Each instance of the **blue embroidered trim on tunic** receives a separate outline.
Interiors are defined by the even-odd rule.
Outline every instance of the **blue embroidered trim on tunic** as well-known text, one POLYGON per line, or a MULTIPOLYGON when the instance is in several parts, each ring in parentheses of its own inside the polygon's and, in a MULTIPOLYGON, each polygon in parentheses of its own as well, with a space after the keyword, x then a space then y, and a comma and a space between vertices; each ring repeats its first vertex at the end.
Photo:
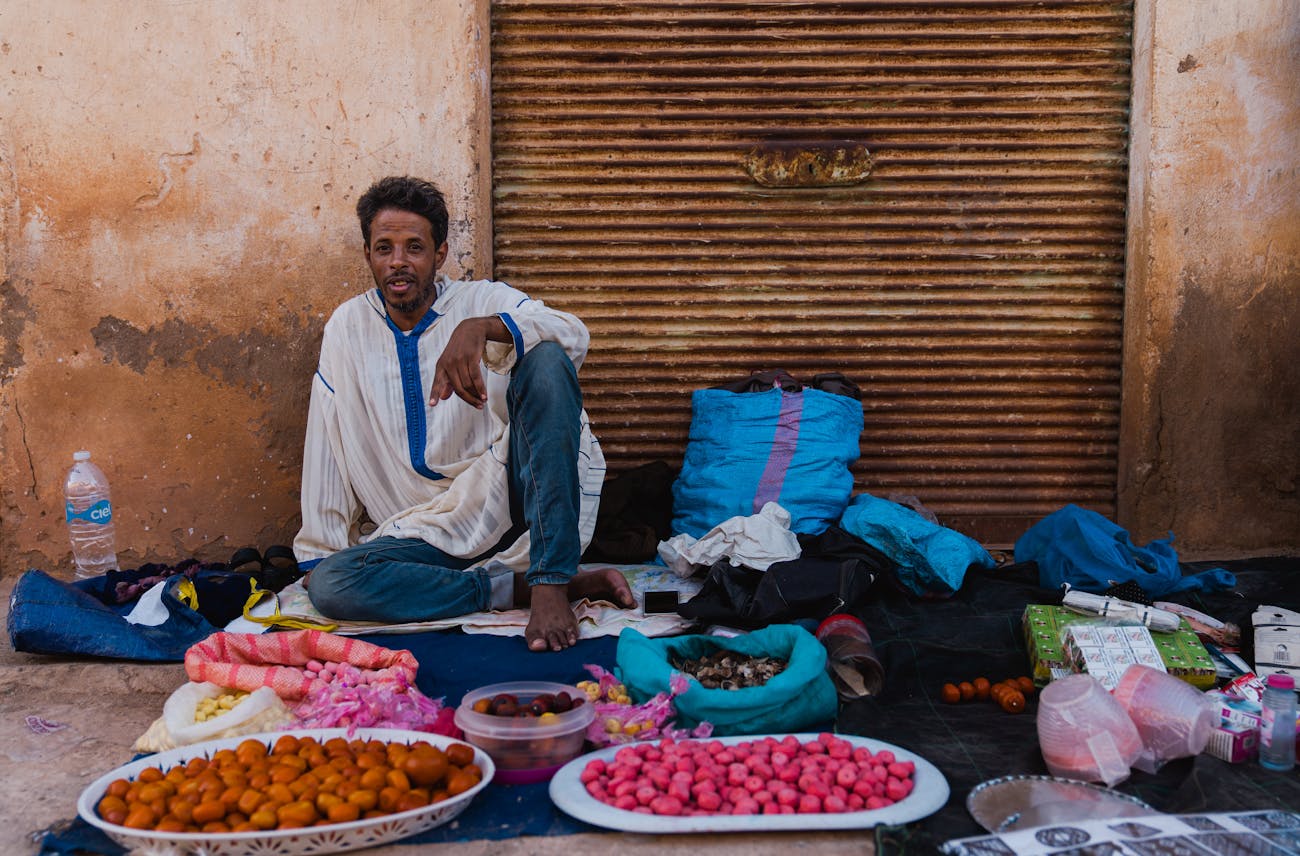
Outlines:
POLYGON ((524 354, 524 345, 521 332, 509 314, 505 313, 497 313, 507 327, 513 339, 516 360, 520 359, 524 354))
POLYGON ((431 309, 409 333, 403 333, 385 313, 385 320, 394 336, 401 375, 410 461, 414 471, 431 480, 439 480, 446 477, 426 467, 425 458, 427 436, 426 409, 422 387, 419 363, 419 340, 422 333, 440 316, 431 309))

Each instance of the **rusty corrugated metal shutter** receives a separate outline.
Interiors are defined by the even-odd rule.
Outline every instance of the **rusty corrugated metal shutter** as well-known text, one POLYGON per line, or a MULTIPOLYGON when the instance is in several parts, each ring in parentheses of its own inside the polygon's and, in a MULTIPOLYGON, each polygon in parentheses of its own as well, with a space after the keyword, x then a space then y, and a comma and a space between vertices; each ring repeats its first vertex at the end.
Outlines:
POLYGON ((839 369, 863 387, 866 424, 855 472, 858 491, 915 495, 947 524, 992 544, 1008 544, 1032 522, 1069 501, 1114 514, 1119 401, 1131 3, 976 0, 941 2, 572 2, 492 0, 493 202, 496 276, 585 319, 594 339, 582 376, 588 408, 614 472, 657 458, 680 464, 692 390, 777 366, 803 377, 839 369), (866 179, 800 171, 780 187, 763 184, 785 157, 854 147, 842 172, 871 167, 866 179))

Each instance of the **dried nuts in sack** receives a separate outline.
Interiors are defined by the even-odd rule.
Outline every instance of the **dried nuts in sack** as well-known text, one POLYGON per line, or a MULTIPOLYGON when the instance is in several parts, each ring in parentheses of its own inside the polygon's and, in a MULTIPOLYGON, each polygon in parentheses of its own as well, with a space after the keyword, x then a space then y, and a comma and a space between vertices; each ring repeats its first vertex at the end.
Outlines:
POLYGON ((703 656, 698 659, 672 658, 671 665, 676 669, 695 678, 706 688, 727 690, 761 686, 788 666, 786 660, 773 657, 755 657, 723 649, 703 656))

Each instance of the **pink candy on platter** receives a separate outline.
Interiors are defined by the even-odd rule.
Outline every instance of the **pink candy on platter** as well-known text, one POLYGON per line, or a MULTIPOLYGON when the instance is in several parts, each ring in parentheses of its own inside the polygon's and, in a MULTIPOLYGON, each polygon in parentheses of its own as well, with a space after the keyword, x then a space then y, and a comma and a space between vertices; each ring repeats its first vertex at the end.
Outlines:
POLYGON ((594 759, 583 768, 578 778, 592 798, 619 809, 659 815, 836 813, 880 809, 906 799, 914 787, 914 763, 898 761, 887 749, 877 753, 825 732, 802 744, 795 736, 757 738, 728 745, 718 741, 664 739, 624 746, 610 760, 594 759))

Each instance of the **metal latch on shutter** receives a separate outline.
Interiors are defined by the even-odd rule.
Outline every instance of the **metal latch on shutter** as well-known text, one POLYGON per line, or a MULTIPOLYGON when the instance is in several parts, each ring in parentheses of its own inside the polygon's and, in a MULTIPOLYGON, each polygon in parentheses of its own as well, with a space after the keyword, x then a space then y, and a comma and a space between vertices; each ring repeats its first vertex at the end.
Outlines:
POLYGON ((745 157, 744 166, 748 174, 759 184, 771 187, 822 187, 858 184, 868 178, 873 166, 873 158, 864 144, 848 140, 818 141, 796 141, 786 140, 759 143, 745 157))

